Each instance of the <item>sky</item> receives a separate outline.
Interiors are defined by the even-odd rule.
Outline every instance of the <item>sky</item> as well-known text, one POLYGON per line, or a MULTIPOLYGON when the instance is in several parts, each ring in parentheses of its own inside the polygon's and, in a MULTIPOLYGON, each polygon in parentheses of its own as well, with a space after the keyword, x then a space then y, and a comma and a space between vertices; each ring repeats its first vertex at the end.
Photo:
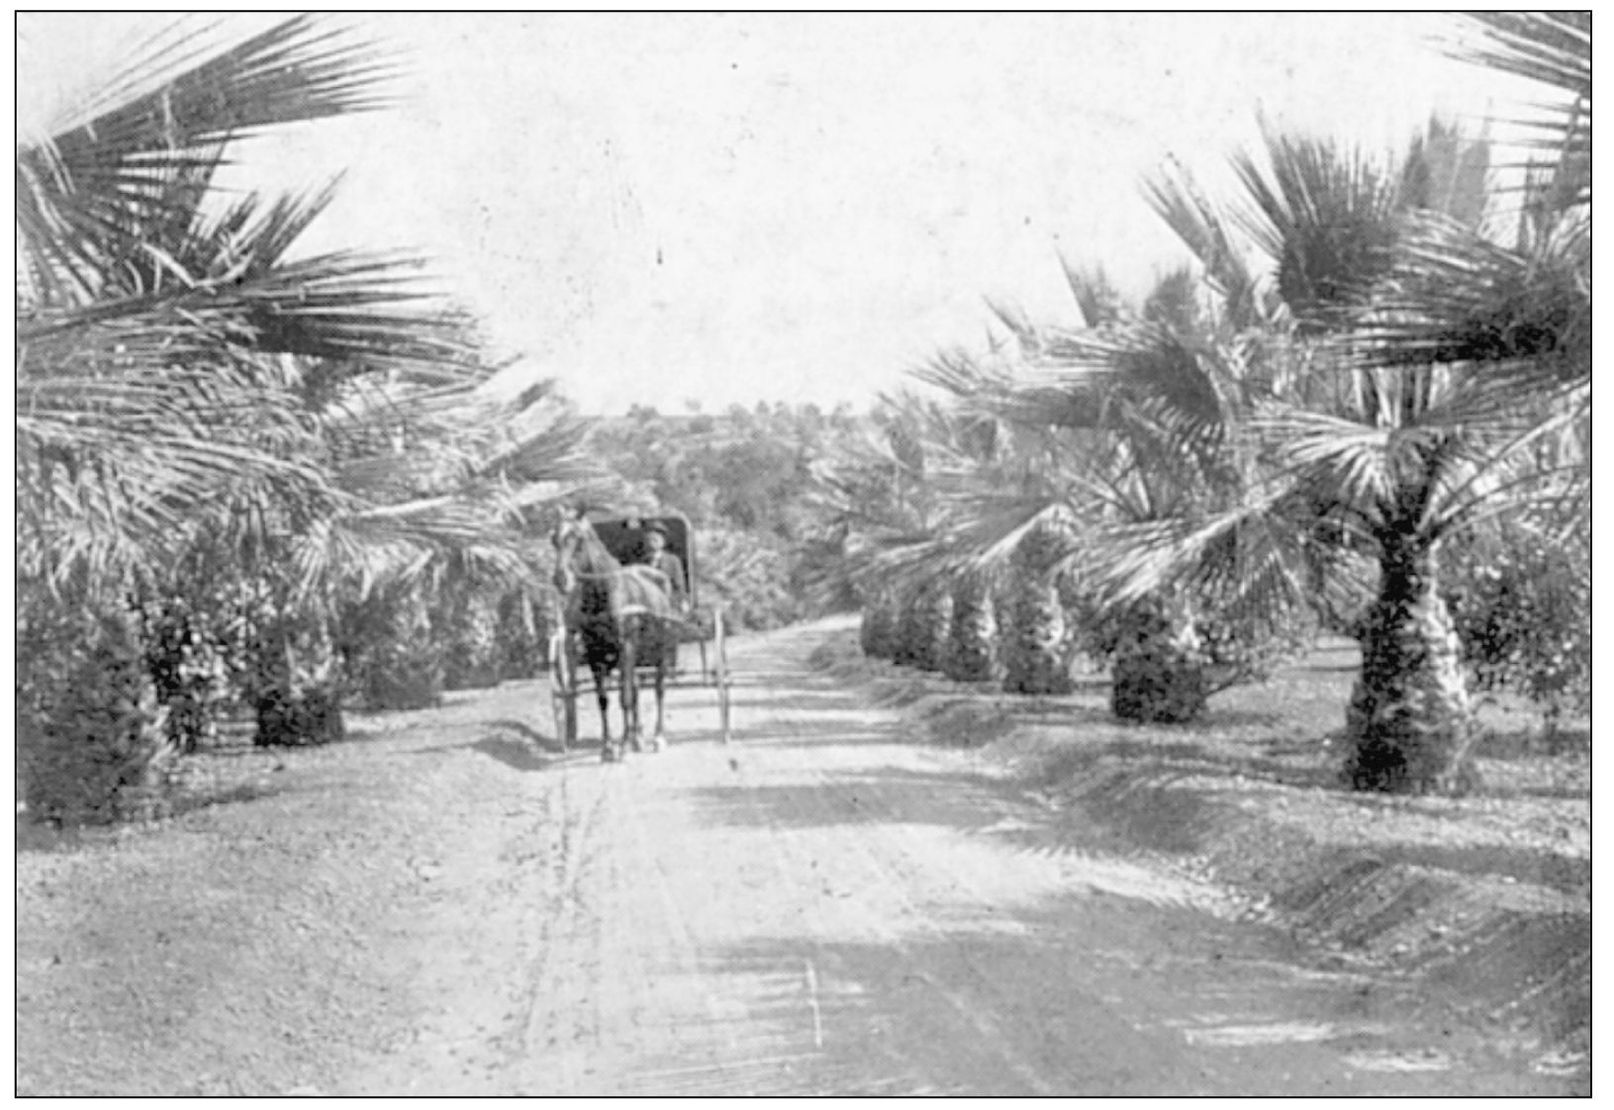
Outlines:
MULTIPOLYGON (((397 53, 405 64, 392 112, 315 124, 248 144, 226 182, 233 188, 306 188, 343 172, 341 193, 301 249, 415 248, 430 258, 441 285, 479 314, 497 352, 515 359, 502 385, 553 377, 586 413, 619 413, 638 403, 673 412, 770 401, 863 407, 944 348, 983 345, 993 322, 988 299, 1054 325, 1076 320, 1059 259, 1102 267, 1133 296, 1186 257, 1141 197, 1140 183, 1176 158, 1214 193, 1233 195, 1228 156, 1258 141, 1258 119, 1379 149, 1402 146, 1434 111, 1473 126, 1531 91, 1441 55, 1429 38, 1454 25, 1440 16, 1367 13, 916 15, 347 14, 333 21, 397 53)), ((19 15, 19 121, 23 129, 130 58, 132 44, 173 17, 102 15, 19 15)), ((223 34, 262 27, 262 16, 226 18, 223 34)))

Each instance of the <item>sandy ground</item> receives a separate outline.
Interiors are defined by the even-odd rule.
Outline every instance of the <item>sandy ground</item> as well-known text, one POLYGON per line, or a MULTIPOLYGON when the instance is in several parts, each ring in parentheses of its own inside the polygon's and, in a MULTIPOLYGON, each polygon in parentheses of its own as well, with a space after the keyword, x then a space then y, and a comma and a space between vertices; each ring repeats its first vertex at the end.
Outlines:
POLYGON ((1583 1081, 1540 1074, 1465 1026, 1430 1016, 1393 975, 1317 965, 1273 927, 1240 920, 1218 888, 1073 842, 1040 805, 967 752, 912 743, 895 711, 875 708, 804 662, 823 625, 734 641, 736 742, 717 741, 714 691, 682 688, 671 695, 672 748, 612 766, 598 762, 593 705, 582 716, 586 749, 556 752, 542 681, 453 694, 442 709, 357 720, 354 743, 264 759, 252 798, 18 857, 17 1082, 19 1094, 639 1095, 976 1094, 1554 1094, 1583 1081))

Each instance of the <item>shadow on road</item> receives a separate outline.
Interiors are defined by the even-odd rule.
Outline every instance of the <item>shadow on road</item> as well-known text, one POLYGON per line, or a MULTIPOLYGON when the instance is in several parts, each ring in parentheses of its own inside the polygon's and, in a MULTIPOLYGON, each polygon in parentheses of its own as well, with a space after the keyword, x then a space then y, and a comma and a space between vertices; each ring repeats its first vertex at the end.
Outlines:
POLYGON ((815 713, 801 718, 781 718, 777 714, 758 723, 747 722, 744 716, 736 712, 736 739, 756 743, 765 742, 804 747, 898 741, 903 738, 895 724, 871 721, 868 715, 815 713))
POLYGON ((599 741, 584 741, 564 751, 555 739, 544 735, 523 722, 511 719, 499 719, 484 722, 496 731, 471 742, 415 748, 410 754, 434 755, 463 750, 475 751, 492 758, 516 771, 529 772, 549 770, 561 765, 583 762, 599 762, 599 741))
POLYGON ((813 828, 855 824, 934 825, 1001 839, 1020 850, 1052 853, 1090 850, 1094 845, 1074 835, 1078 826, 1067 829, 1050 814, 1029 805, 1022 791, 1003 781, 960 771, 930 773, 892 767, 857 772, 819 774, 812 805, 803 805, 803 785, 743 783, 697 787, 689 792, 691 803, 700 819, 710 824, 757 828, 813 828))
POLYGON ((748 940, 711 953, 712 967, 734 983, 720 995, 751 996, 739 1016, 703 1016, 712 1043, 744 1042, 752 1053, 706 1063, 698 1052, 639 1060, 620 1093, 666 1096, 915 1095, 1414 1095, 1547 1093, 1555 1081, 1510 1074, 1467 1042, 1445 1039, 1439 1048, 1461 1062, 1456 1068, 1368 1071, 1351 1066, 1350 1055, 1394 1054, 1427 1045, 1413 987, 1380 977, 1323 974, 1294 967, 1288 944, 1272 931, 1234 927, 1187 910, 1172 911, 1072 892, 1017 906, 1008 932, 1001 909, 904 936, 896 943, 827 931, 748 940))
POLYGON ((487 736, 464 746, 489 756, 517 771, 542 771, 567 758, 556 747, 542 749, 535 748, 532 743, 500 736, 487 736))

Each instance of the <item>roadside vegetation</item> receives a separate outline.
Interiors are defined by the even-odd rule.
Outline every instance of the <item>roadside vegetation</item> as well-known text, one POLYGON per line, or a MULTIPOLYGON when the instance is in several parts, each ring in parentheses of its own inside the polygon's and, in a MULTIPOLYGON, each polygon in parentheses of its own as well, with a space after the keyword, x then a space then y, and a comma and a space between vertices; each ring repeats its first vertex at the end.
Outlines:
POLYGON ((1180 165, 1149 183, 1144 197, 1194 258, 1133 303, 1106 280, 1100 259, 1065 265, 1081 327, 1048 326, 1001 305, 984 349, 943 351, 868 413, 779 405, 586 420, 547 383, 502 396, 476 325, 407 253, 308 255, 297 246, 338 185, 289 196, 225 196, 215 182, 235 143, 264 130, 387 107, 388 59, 300 17, 222 52, 182 38, 18 146, 18 795, 32 817, 64 823, 140 814, 166 787, 178 758, 231 736, 268 747, 341 738, 344 711, 431 706, 448 690, 536 674, 552 622, 546 536, 556 507, 580 502, 614 514, 682 512, 695 526, 699 595, 744 630, 858 609, 867 654, 1020 695, 1063 695, 1099 674, 1118 720, 1192 726, 1224 693, 1304 657, 1323 635, 1354 640, 1360 662, 1337 729, 1340 782, 1361 791, 1461 792, 1475 787, 1476 697, 1527 698, 1549 732, 1573 734, 1589 708, 1590 29, 1579 16, 1478 15, 1470 60, 1537 80, 1542 100, 1522 149, 1434 120, 1400 150, 1381 154, 1269 129, 1262 148, 1233 155, 1243 196, 1212 199, 1180 165))
POLYGON ((846 515, 870 654, 932 670, 989 677, 1014 693, 1063 694, 1081 656, 1108 670, 1112 713, 1127 721, 1188 723, 1203 718, 1210 696, 1303 655, 1323 632, 1354 639, 1361 660, 1345 706, 1339 771, 1344 784, 1362 791, 1461 793, 1475 786, 1474 692, 1516 691, 1539 705, 1548 731, 1589 708, 1590 35, 1582 16, 1488 14, 1471 18, 1480 43, 1463 48, 1469 61, 1538 80, 1544 105, 1522 150, 1433 121, 1401 151, 1377 154, 1268 129, 1262 148, 1233 155, 1242 197, 1215 201, 1178 165, 1148 184, 1146 199, 1197 261, 1163 277, 1139 304, 1118 295, 1099 266, 1065 266, 1082 327, 1049 327, 999 306, 1000 339, 988 349, 943 351, 917 377, 933 391, 900 399, 874 451, 841 460, 828 485, 846 515))
POLYGON ((409 254, 299 253, 298 241, 333 199, 335 184, 295 196, 226 195, 215 182, 237 143, 262 131, 385 106, 385 58, 300 16, 221 52, 175 35, 17 150, 17 796, 32 817, 65 824, 144 814, 165 789, 177 757, 217 737, 224 721, 244 721, 257 745, 322 743, 343 736, 342 706, 429 703, 453 676, 470 682, 529 664, 542 578, 532 534, 546 507, 591 480, 578 447, 584 430, 546 384, 506 399, 485 390, 496 368, 484 358, 474 323, 436 288, 409 254))

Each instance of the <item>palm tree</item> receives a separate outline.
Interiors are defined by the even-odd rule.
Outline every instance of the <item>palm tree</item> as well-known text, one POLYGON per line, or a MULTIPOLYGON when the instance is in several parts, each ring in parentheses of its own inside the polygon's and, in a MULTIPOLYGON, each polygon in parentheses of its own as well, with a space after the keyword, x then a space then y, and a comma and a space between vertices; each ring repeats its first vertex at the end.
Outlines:
POLYGON ((1253 353, 1225 343, 1225 323, 1182 272, 1166 275, 1138 312, 1122 303, 1099 272, 1085 273, 1066 264, 1066 273, 1086 326, 1075 330, 1040 329, 1016 313, 998 311, 1017 339, 1016 355, 980 362, 961 355, 932 364, 922 376, 953 394, 965 411, 991 417, 1018 434, 1021 474, 1013 479, 988 467, 957 484, 950 499, 953 544, 985 561, 1012 555, 1017 596, 1008 611, 1020 617, 1005 624, 1010 639, 1007 686, 1042 691, 1067 687, 1070 659, 1079 648, 1111 663, 1113 709, 1127 719, 1181 721, 1196 715, 1217 687, 1245 677, 1248 666, 1227 667, 1201 643, 1201 626, 1214 617, 1220 630, 1228 625, 1215 597, 1195 606, 1162 585, 1148 598, 1107 597, 1086 564, 1100 553, 1089 541, 1102 526, 1145 525, 1212 506, 1236 504, 1247 488, 1251 462, 1218 431, 1250 402, 1253 353))
POLYGON ((182 37, 77 112, 17 149, 19 557, 22 572, 66 578, 78 567, 95 576, 162 559, 224 487, 319 509, 335 500, 325 476, 305 459, 309 438, 299 388, 318 388, 342 376, 387 369, 416 380, 462 379, 465 351, 453 326, 410 285, 417 264, 408 258, 342 253, 290 261, 286 252, 332 197, 331 189, 269 202, 253 194, 218 210, 212 182, 231 141, 267 128, 380 106, 380 68, 372 50, 324 35, 307 19, 298 17, 211 58, 197 60, 182 37), (326 380, 289 382, 285 355, 317 357, 326 380))
MULTIPOLYGON (((233 141, 265 129, 381 107, 388 66, 374 51, 298 17, 210 56, 193 37, 176 34, 74 112, 24 138, 17 151, 17 428, 18 574, 29 629, 53 628, 76 605, 96 628, 122 621, 124 594, 144 591, 204 548, 222 553, 244 579, 264 587, 284 672, 298 669, 294 637, 321 663, 326 627, 317 620, 292 636, 283 618, 295 608, 328 613, 338 571, 353 567, 363 545, 394 554, 494 551, 486 520, 446 497, 368 499, 377 476, 397 464, 364 465, 343 425, 381 392, 424 396, 468 390, 487 378, 463 320, 418 282, 419 261, 402 255, 341 252, 294 259, 293 246, 334 195, 330 187, 299 196, 222 200, 213 183, 233 141)), ((62 716, 65 658, 33 653, 19 681, 35 746, 69 751, 82 730, 62 716)), ((125 780, 159 756, 145 696, 107 686, 98 697, 127 711, 101 726, 105 745, 139 751, 125 780)), ((100 635, 109 650, 132 650, 138 635, 100 635)), ((285 674, 267 686, 285 693, 295 684, 285 674)))
MULTIPOLYGON (((1226 319, 1263 323, 1243 333, 1242 347, 1262 354, 1244 380, 1253 387, 1248 402, 1205 424, 1179 379, 1154 383, 1149 391, 1180 458, 1208 434, 1251 459, 1243 497, 1108 530, 1099 572, 1122 597, 1177 584, 1199 593, 1225 588, 1260 610, 1294 606, 1318 580, 1339 585, 1364 557, 1378 567, 1377 586, 1357 626, 1364 662, 1347 710, 1348 778, 1358 789, 1449 789, 1462 784, 1472 729, 1461 651, 1440 587, 1438 552, 1444 540, 1488 514, 1511 509, 1527 498, 1560 496, 1563 466, 1540 467, 1542 439, 1577 417, 1586 366, 1575 351, 1590 302, 1577 303, 1576 258, 1548 245, 1527 260, 1487 241, 1461 203, 1433 211, 1440 197, 1466 199, 1473 190, 1427 188, 1441 173, 1458 185, 1484 163, 1437 128, 1400 169, 1377 166, 1325 143, 1268 136, 1268 171, 1248 156, 1236 162, 1253 202, 1244 226, 1274 268, 1276 292, 1268 293, 1229 246, 1225 221, 1182 179, 1156 187, 1157 206, 1199 256, 1213 286, 1223 293, 1226 319), (1553 382, 1550 394, 1523 394, 1518 381, 1553 382)), ((1077 367, 1084 382, 1121 369, 1113 359, 1077 367)))
POLYGON ((252 197, 217 218, 202 216, 202 204, 231 135, 366 106, 365 53, 321 41, 296 20, 209 61, 197 61, 183 40, 129 70, 108 90, 50 128, 28 131, 17 151, 17 458, 19 629, 43 650, 25 652, 18 684, 30 804, 61 811, 56 801, 90 784, 97 766, 117 765, 119 773, 91 790, 103 796, 149 778, 166 748, 154 723, 162 707, 120 677, 142 672, 138 622, 119 594, 183 549, 215 494, 227 487, 319 503, 326 494, 322 477, 296 450, 307 439, 292 398, 279 388, 277 364, 265 354, 288 345, 258 342, 262 334, 302 332, 363 350, 363 321, 376 312, 354 296, 368 275, 362 260, 316 262, 288 275, 272 265, 318 200, 290 201, 267 210, 252 197), (88 684, 74 671, 75 643, 92 644, 102 680, 88 684), (65 641, 52 632, 79 628, 65 641))
POLYGON ((574 495, 590 496, 604 479, 580 451, 587 428, 552 394, 553 383, 541 382, 513 399, 490 396, 482 389, 459 388, 427 392, 373 390, 363 405, 352 398, 329 430, 340 456, 337 481, 354 498, 355 510, 327 521, 319 547, 305 554, 312 578, 336 577, 349 619, 343 638, 353 681, 374 708, 404 708, 431 703, 445 684, 497 680, 500 610, 509 604, 542 612, 549 576, 544 545, 529 524, 574 495), (370 635, 375 627, 392 628, 396 635, 370 635))
POLYGON ((842 560, 828 566, 812 586, 822 595, 837 593, 845 576, 862 599, 863 625, 860 640, 867 655, 936 667, 934 645, 945 642, 951 613, 942 613, 936 604, 918 605, 922 593, 929 602, 941 586, 934 572, 914 577, 903 562, 901 553, 932 539, 935 496, 928 474, 933 467, 929 429, 944 418, 937 405, 906 392, 895 397, 882 397, 874 415, 874 427, 813 470, 812 508, 844 535, 842 560))
MULTIPOLYGON (((1591 65, 1589 13, 1484 13, 1472 17, 1486 37, 1467 60, 1537 80, 1560 94, 1554 112, 1537 125, 1515 242, 1504 246, 1473 224, 1425 210, 1404 239, 1391 272, 1354 318, 1349 340, 1358 374, 1410 396, 1415 435, 1378 453, 1393 484, 1377 483, 1381 586, 1362 628, 1363 669, 1348 710, 1349 772, 1358 786, 1446 786, 1461 776, 1466 737, 1464 676, 1453 656, 1462 650, 1436 586, 1439 544, 1479 521, 1544 507, 1573 533, 1588 523, 1591 341, 1590 147, 1591 65)), ((1330 452, 1338 462, 1351 459, 1338 440, 1330 452)))

